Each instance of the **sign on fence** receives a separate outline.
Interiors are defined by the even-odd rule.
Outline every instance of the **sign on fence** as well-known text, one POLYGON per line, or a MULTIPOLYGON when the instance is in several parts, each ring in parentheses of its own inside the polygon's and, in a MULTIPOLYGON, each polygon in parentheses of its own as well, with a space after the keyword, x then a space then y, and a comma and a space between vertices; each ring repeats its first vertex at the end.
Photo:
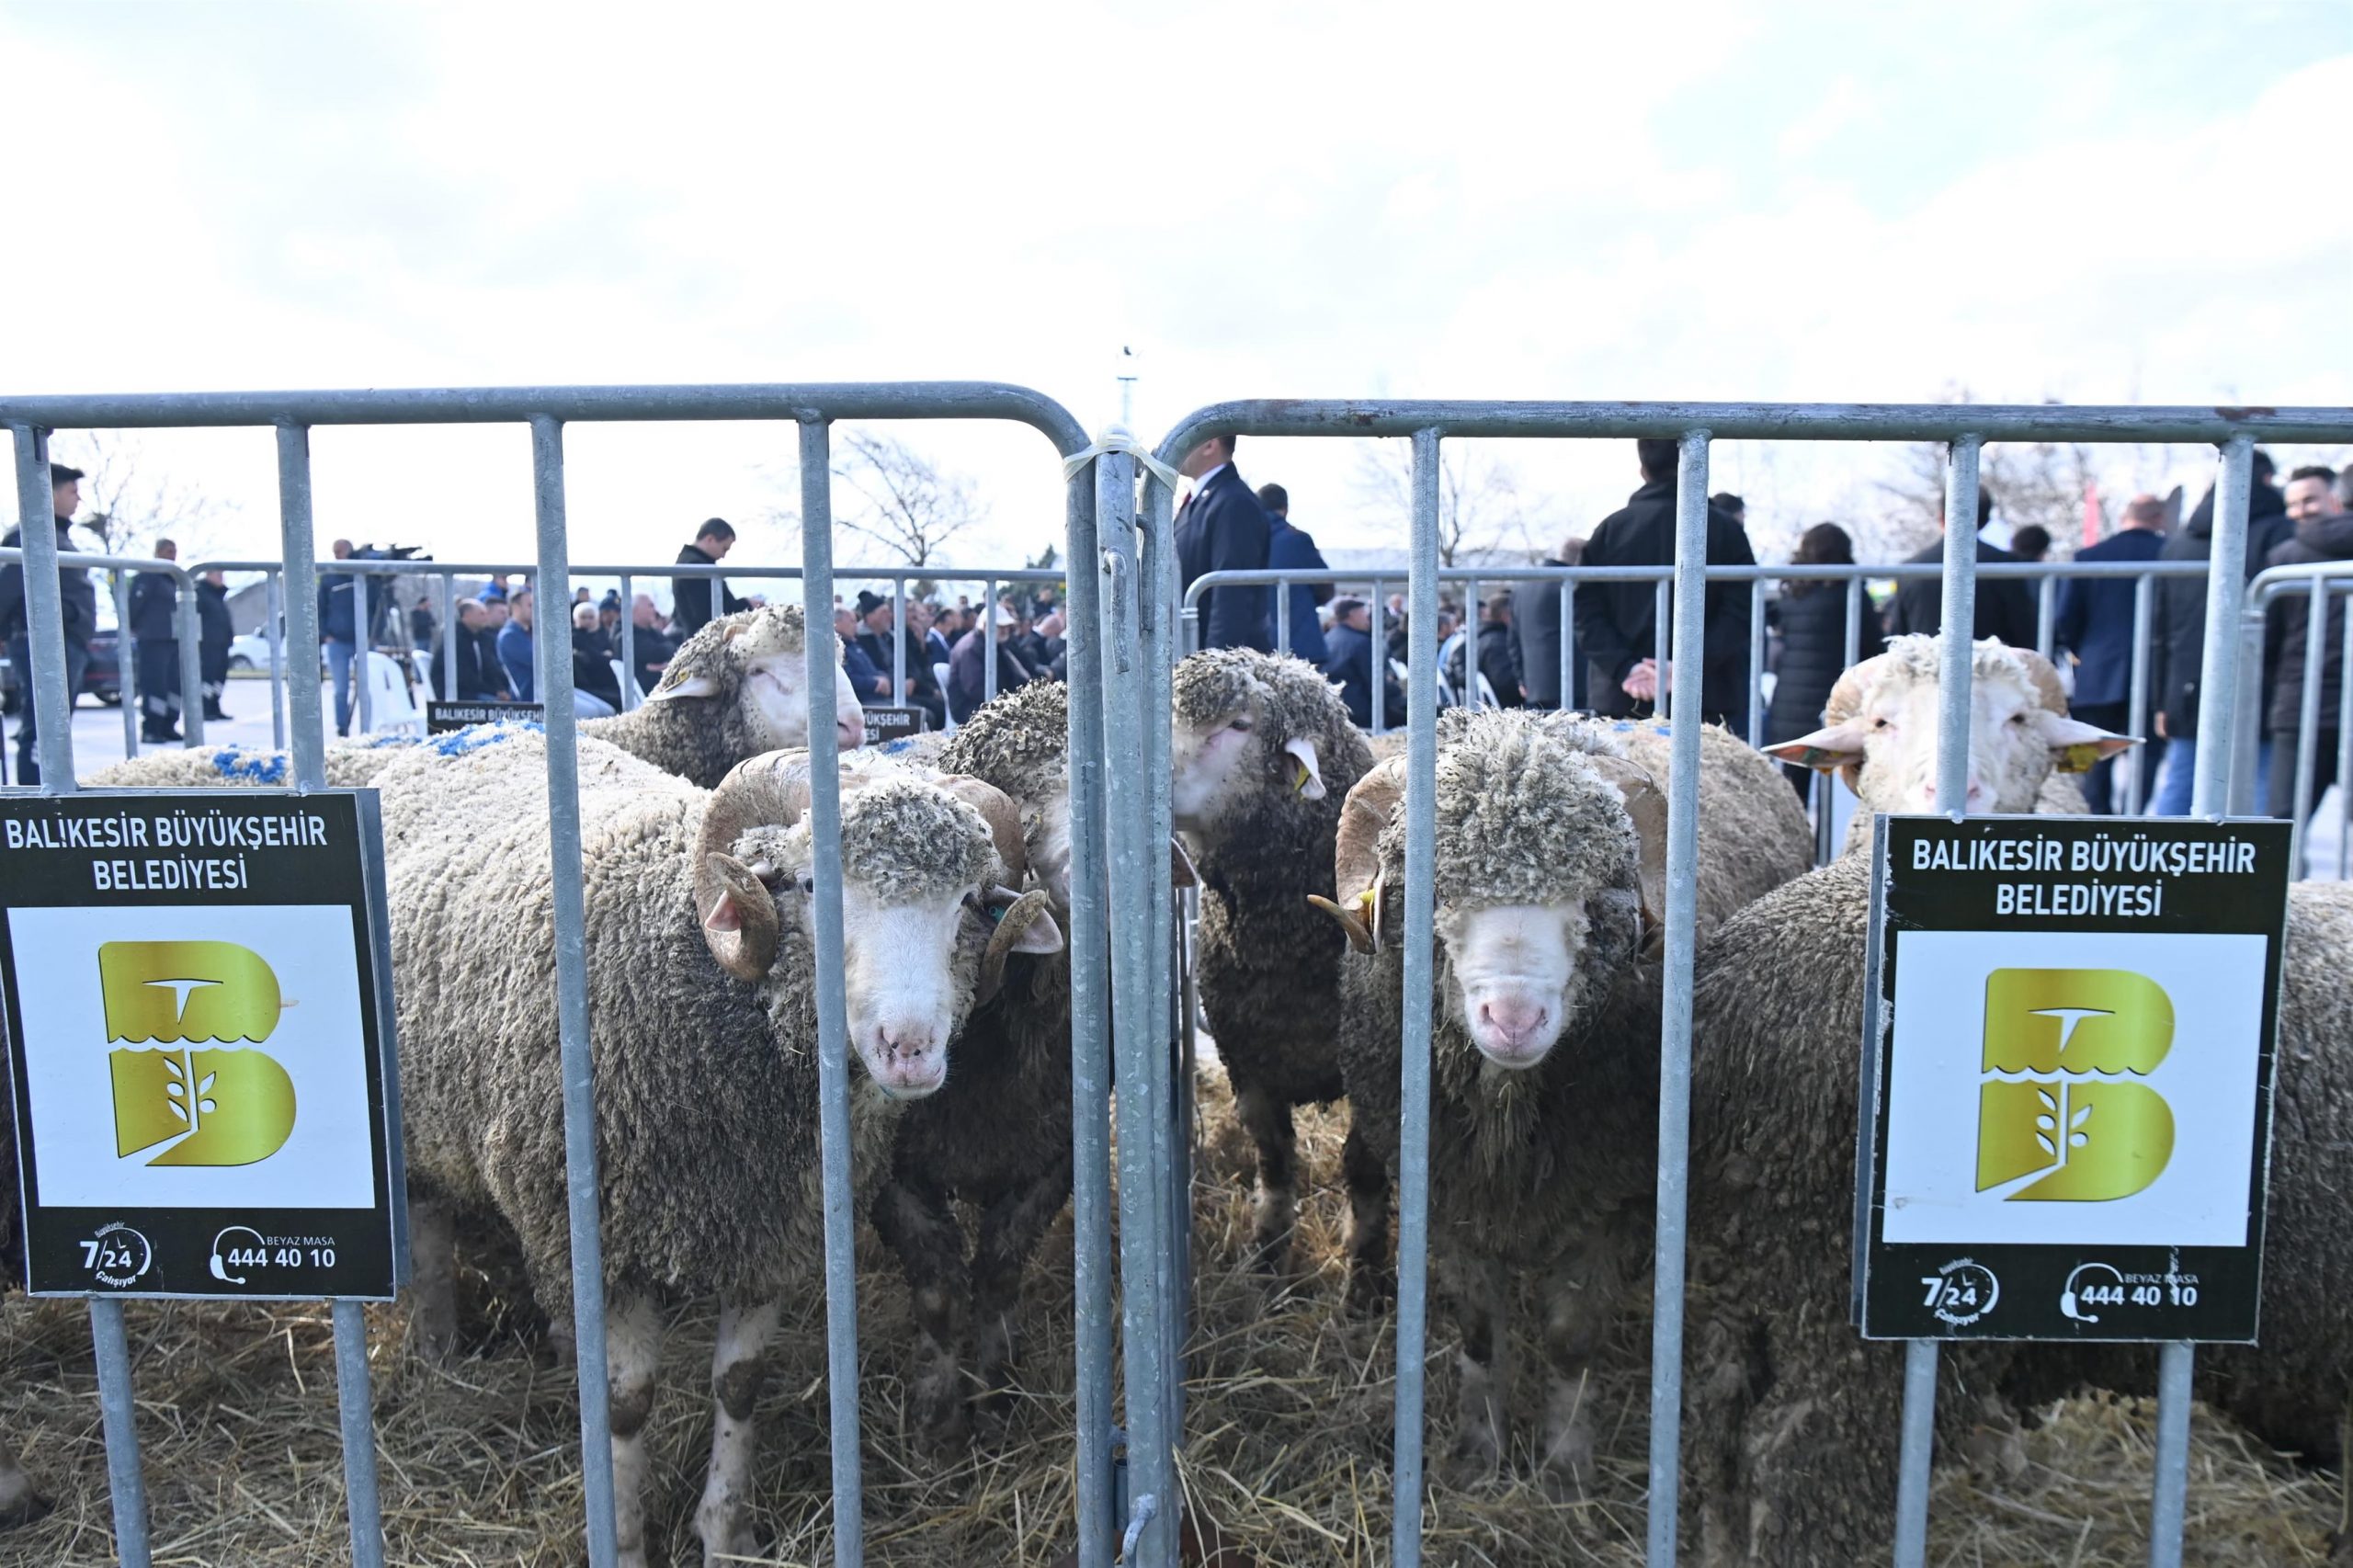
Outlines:
POLYGON ((913 707, 884 706, 867 706, 862 709, 868 744, 876 744, 907 738, 923 732, 926 718, 926 710, 913 707))
POLYGON ((506 722, 544 722, 544 705, 537 702, 496 701, 452 701, 428 700, 426 705, 427 734, 449 733, 472 725, 506 722))
POLYGON ((391 1299, 406 1267, 380 824, 374 792, 143 792, 0 799, 0 985, 9 1041, 28 1292, 56 1295, 391 1299))
POLYGON ((1865 1337, 2251 1341, 2256 1334, 2273 1062, 2289 872, 2288 823, 2032 817, 1882 817, 1876 823, 1866 1015, 1856 1305, 1865 1337))

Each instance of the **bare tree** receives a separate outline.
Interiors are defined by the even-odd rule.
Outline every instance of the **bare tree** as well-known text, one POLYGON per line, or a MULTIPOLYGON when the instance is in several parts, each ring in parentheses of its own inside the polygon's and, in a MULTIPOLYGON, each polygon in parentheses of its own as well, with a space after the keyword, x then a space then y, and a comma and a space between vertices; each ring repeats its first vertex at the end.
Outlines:
POLYGON ((136 434, 116 430, 63 433, 51 454, 59 461, 85 472, 79 487, 83 505, 75 522, 105 553, 149 553, 159 537, 174 539, 183 560, 198 559, 213 549, 212 526, 222 509, 202 490, 163 471, 136 434))
POLYGON ((967 476, 947 472, 895 437, 858 432, 849 434, 835 461, 834 477, 859 498, 860 505, 839 517, 842 525, 884 545, 912 566, 930 565, 948 541, 986 518, 986 508, 976 497, 973 482, 967 476))
MULTIPOLYGON (((1438 550, 1441 566, 1529 562, 1535 559, 1515 472, 1506 465, 1460 448, 1440 450, 1438 550)), ((1412 455, 1410 444, 1383 440, 1360 449, 1353 485, 1361 499, 1410 523, 1413 509, 1412 455)))

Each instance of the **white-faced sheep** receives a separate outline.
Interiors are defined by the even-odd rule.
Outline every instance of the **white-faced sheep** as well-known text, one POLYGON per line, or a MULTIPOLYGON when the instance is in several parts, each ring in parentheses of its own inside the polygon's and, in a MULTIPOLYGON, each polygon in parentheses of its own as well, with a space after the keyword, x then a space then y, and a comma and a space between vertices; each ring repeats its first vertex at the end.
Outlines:
MULTIPOLYGON (((1014 1352, 1013 1322, 1022 1274, 1040 1239, 1070 1194, 1072 1178, 1071 993, 1068 954, 1009 955, 999 975, 983 974, 972 1010, 953 1043, 951 1072, 939 1092, 906 1108, 899 1122, 889 1174, 870 1211, 877 1230, 897 1256, 909 1285, 917 1337, 908 1416, 921 1439, 937 1448, 958 1442, 969 1432, 970 1395, 977 1389, 983 1412, 998 1413, 1014 1352), (954 1204, 960 1199, 978 1212, 977 1234, 970 1261, 954 1204)), ((1037 886, 1026 897, 1067 923, 1071 839, 1066 685, 1041 681, 1002 695, 972 714, 938 754, 940 767, 999 788, 1019 811, 1025 852, 1037 886)), ((1019 905, 1002 920, 1024 917, 1019 905)))
MULTIPOLYGON (((1893 1526, 1904 1355, 1898 1345, 1863 1342, 1836 1306, 1850 1291, 1858 1086, 1870 883, 1868 857, 1848 856, 1779 890, 1728 920, 1701 949, 1697 969, 1691 1180, 1692 1275, 1684 1472, 1705 1563, 1791 1568, 1849 1564, 1884 1555, 1893 1526)), ((2341 1427, 2353 1391, 2353 1249, 2347 1245, 2344 1196, 2353 1188, 2353 996, 2345 976, 2353 944, 2353 888, 2300 883, 2290 892, 2276 1074, 2260 1347, 2203 1346, 2198 1356, 2198 1392, 2272 1445, 2318 1464, 2344 1464, 2341 1427)), ((1985 1342, 1949 1346, 1939 1359, 1938 1449, 1953 1454, 1988 1415, 1999 1433, 2033 1406, 2089 1385, 2144 1394, 2154 1386, 2154 1354, 2122 1346, 2030 1346, 1985 1342)), ((2334 1561, 2353 1563, 2353 1538, 2346 1538, 2334 1561)))
MULTIPOLYGON (((741 764, 708 792, 595 741, 582 740, 580 807, 618 1516, 626 1562, 643 1563, 644 1428, 656 1381, 665 1296, 716 1296, 722 1309, 714 1371, 717 1428, 698 1528, 709 1558, 750 1551, 753 1411, 783 1294, 809 1278, 823 1254, 811 836, 805 755, 773 753, 741 764)), ((446 759, 421 746, 386 781, 391 807, 440 789, 465 792, 472 807, 463 834, 412 833, 388 855, 409 1169, 416 1194, 419 1313, 448 1323, 449 1210, 494 1212, 514 1229, 539 1299, 558 1324, 571 1316, 566 1192, 541 741, 517 733, 446 759)), ((862 1204, 883 1172, 901 1108, 937 1088, 998 927, 1000 846, 1019 841, 1010 802, 979 781, 910 779, 876 766, 844 780, 841 839, 844 965, 849 1045, 858 1066, 850 1092, 854 1200, 862 1204)), ((1021 947, 1059 945, 1051 918, 1021 923, 1021 947)))
MULTIPOLYGON (((1915 634, 1891 639, 1886 652, 1847 669, 1831 690, 1821 730, 1765 750, 1781 760, 1841 774, 1862 803, 1848 832, 1847 852, 1869 843, 1871 812, 1933 812, 1937 808, 1940 670, 1938 639, 1915 634)), ((1971 814, 2081 813, 2086 808, 2080 790, 2068 777, 2136 743, 2069 717, 2067 700, 2053 666, 2040 654, 1985 638, 1972 647, 1972 743, 1966 808, 1971 814)))
MULTIPOLYGON (((1625 1287, 1651 1253, 1661 1021, 1656 934, 1664 911, 1668 731, 1491 710, 1443 719, 1436 789, 1435 931, 1429 1197, 1434 1256, 1462 1335, 1461 1417, 1448 1468, 1460 1483, 1492 1473, 1505 1448, 1504 1304, 1506 1269, 1536 1270, 1546 1278, 1548 1381, 1539 1478, 1557 1494, 1580 1494, 1592 1482, 1593 1439, 1583 1384, 1625 1287)), ((1398 1157, 1404 982, 1406 759, 1384 761, 1352 790, 1340 828, 1335 880, 1352 949, 1343 966, 1342 1059, 1355 1128, 1394 1175, 1398 1157)), ((1702 731, 1697 890, 1699 929, 1804 869, 1811 854, 1804 820, 1779 770, 1721 729, 1702 731)), ((1379 1267, 1387 1213, 1358 1209, 1348 1238, 1354 1273, 1379 1267)))
MULTIPOLYGON (((632 712, 582 723, 579 733, 612 744, 666 772, 710 789, 736 763, 761 753, 805 745, 809 713, 801 608, 786 604, 740 612, 706 623, 672 658, 657 688, 632 712)), ((292 783, 290 755, 282 750, 227 746, 157 751, 111 765, 86 781, 93 788, 188 789, 226 787, 282 788, 292 783)), ((402 754, 419 742, 406 735, 381 735, 325 748, 325 781, 329 788, 368 788, 402 754)), ((836 666, 837 744, 846 750, 863 744, 864 720, 846 672, 836 666)))
MULTIPOLYGON (((1370 753, 1333 687, 1314 668, 1296 659, 1229 647, 1193 653, 1177 665, 1173 678, 1173 807, 1176 825, 1189 842, 1200 889, 1196 970, 1200 1006, 1232 1084, 1237 1116, 1256 1147, 1252 1249, 1256 1265, 1280 1273, 1288 1260, 1297 1196, 1292 1107, 1337 1099, 1343 1093, 1337 1042, 1340 930, 1307 906, 1309 896, 1331 897, 1333 849, 1342 799, 1370 765, 1370 753)), ((1380 1186, 1379 1165, 1352 1132, 1343 1159, 1350 1191, 1380 1186)))

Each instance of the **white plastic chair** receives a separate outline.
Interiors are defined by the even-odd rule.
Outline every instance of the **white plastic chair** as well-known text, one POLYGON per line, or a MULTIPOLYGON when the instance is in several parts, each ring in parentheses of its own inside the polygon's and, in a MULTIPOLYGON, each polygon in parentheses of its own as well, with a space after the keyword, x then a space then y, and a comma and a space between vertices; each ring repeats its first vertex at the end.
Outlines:
POLYGON ((366 657, 366 678, 369 683, 369 733, 392 732, 423 733, 424 720, 410 694, 406 672, 396 659, 370 649, 366 657))
MULTIPOLYGON (((943 700, 948 690, 949 665, 944 662, 934 661, 931 666, 937 688, 942 693, 943 700)), ((943 733, 951 733, 959 727, 952 713, 952 709, 943 706, 943 733)))

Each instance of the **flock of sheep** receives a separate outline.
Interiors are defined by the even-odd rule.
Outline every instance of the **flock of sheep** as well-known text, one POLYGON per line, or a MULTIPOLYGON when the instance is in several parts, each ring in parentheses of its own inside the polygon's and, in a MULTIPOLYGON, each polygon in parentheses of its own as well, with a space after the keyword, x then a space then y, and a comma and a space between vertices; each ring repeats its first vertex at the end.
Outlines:
MULTIPOLYGON (((814 1290, 822 1225, 813 981, 803 626, 792 607, 715 620, 681 650, 662 689, 640 711, 582 727, 579 765, 615 1465, 624 1561, 645 1561, 644 1444, 667 1298, 716 1298, 715 1433, 697 1528, 710 1561, 752 1550, 753 1409, 787 1294, 814 1290)), ((1506 1461, 1506 1280, 1518 1270, 1543 1280, 1545 1376, 1536 1478, 1555 1496, 1588 1494, 1597 1455, 1584 1390, 1651 1265, 1668 735, 1664 727, 1493 710, 1442 715, 1438 771, 1430 1211, 1435 1268, 1461 1337, 1461 1393, 1446 1463, 1452 1481, 1474 1484, 1506 1461)), ((1701 744, 1686 1495, 1707 1562, 1849 1563, 1880 1555, 1891 1532, 1901 1351, 1861 1342, 1845 1322, 1868 869, 1856 852, 1813 871, 1810 826, 1775 764, 1715 729, 1701 744)), ((841 857, 855 1190, 909 1279, 916 1324, 910 1413, 925 1440, 961 1445, 1002 1413, 1020 1278, 1071 1188, 1068 688, 1042 684, 1004 695, 938 745, 844 755, 841 857), (957 1201, 979 1217, 970 1256, 957 1201)), ((1373 1310, 1395 1289, 1389 1221, 1398 1152, 1405 774, 1401 755, 1377 756, 1317 671, 1287 658, 1222 649, 1185 659, 1174 678, 1173 802, 1199 881, 1198 994, 1256 1158, 1251 1257, 1273 1278, 1287 1274, 1298 1187, 1293 1108, 1347 1100, 1348 1305, 1373 1310)), ((382 790, 422 1347, 446 1355, 454 1339, 451 1247, 472 1224, 510 1227, 552 1324, 569 1325, 571 1293, 541 737, 499 726, 404 747, 332 751, 329 779, 382 790)), ((2270 1238, 2263 1347, 2201 1356, 2202 1393, 2268 1442, 2319 1463, 2342 1463, 2353 1296, 2341 1204, 2353 1188, 2353 1078, 2346 1071, 2353 893, 2305 884, 2293 893, 2279 1047, 2270 1238)), ((1869 812, 1933 806, 1937 665, 1927 639, 1904 639, 1842 680, 1821 730, 1779 752, 1846 774, 1869 812)), ((2074 719, 2039 656, 1987 642, 1975 650, 1971 811, 2082 810, 2055 763, 2121 743, 2074 719)), ((2079 1388, 2144 1389, 2154 1358, 2126 1349, 1982 1346, 1944 1357, 1940 1437, 2017 1431, 2040 1403, 2079 1388)), ((149 787, 272 781, 268 761, 197 750, 128 761, 93 782, 149 787)), ((836 694, 845 748, 861 738, 846 681, 836 694)))

